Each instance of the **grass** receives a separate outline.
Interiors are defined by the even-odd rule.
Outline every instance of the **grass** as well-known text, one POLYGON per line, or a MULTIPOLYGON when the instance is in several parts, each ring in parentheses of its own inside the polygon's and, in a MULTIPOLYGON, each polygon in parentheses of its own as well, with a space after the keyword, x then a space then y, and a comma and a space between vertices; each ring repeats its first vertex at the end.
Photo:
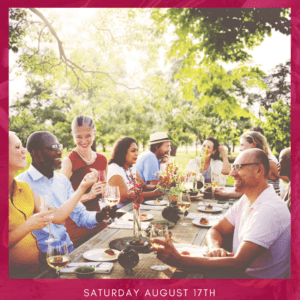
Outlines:
MULTIPOLYGON (((177 164, 182 168, 185 169, 186 166, 190 160, 196 157, 196 151, 192 150, 189 150, 187 154, 185 148, 179 148, 176 153, 176 157, 172 157, 177 164)), ((27 155, 27 167, 22 170, 18 171, 15 176, 16 176, 25 171, 28 169, 31 163, 31 157, 28 152, 27 155)), ((103 155, 109 160, 111 156, 111 149, 108 148, 106 152, 99 151, 99 148, 97 152, 103 155)), ((233 185, 234 181, 232 177, 228 176, 226 184, 233 185)), ((68 155, 71 151, 72 150, 63 149, 63 151, 62 158, 63 158, 68 155)), ((142 153, 142 151, 139 152, 142 153)))

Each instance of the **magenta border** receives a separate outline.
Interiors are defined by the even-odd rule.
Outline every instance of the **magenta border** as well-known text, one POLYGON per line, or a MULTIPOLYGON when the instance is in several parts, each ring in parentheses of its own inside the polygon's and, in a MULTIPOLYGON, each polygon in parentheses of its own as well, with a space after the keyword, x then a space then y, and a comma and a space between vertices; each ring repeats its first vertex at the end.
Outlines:
MULTIPOLYGON (((234 300, 253 299, 259 300, 276 299, 300 299, 300 275, 298 250, 297 248, 300 243, 299 233, 300 225, 299 213, 300 207, 299 200, 295 197, 299 196, 299 187, 295 180, 299 178, 299 170, 295 166, 300 164, 296 161, 296 148, 292 148, 292 179, 293 183, 292 196, 293 200, 292 207, 292 279, 286 280, 166 280, 38 280, 8 280, 8 253, 7 249, 8 213, 7 197, 8 191, 8 115, 8 7, 138 7, 292 7, 292 13, 292 125, 292 144, 299 146, 300 100, 298 96, 300 92, 300 6, 298 0, 261 0, 257 1, 231 0, 170 1, 104 0, 87 0, 83 1, 57 0, 46 0, 42 1, 30 0, 3 0, 0 4, 0 69, 0 134, 2 141, 0 149, 0 180, 1 184, 0 191, 1 199, 0 222, 2 244, 0 242, 0 299, 88 299, 84 295, 84 289, 96 289, 97 295, 92 298, 116 299, 120 297, 104 296, 100 297, 97 289, 121 289, 128 290, 139 289, 138 299, 172 299, 176 298, 187 299, 205 298, 204 289, 215 290, 215 299, 230 299, 234 300), (162 296, 154 297, 144 296, 146 289, 174 289, 179 290, 188 289, 187 296, 178 297, 162 296), (201 296, 196 298, 193 294, 193 289, 203 289, 201 296)), ((274 52, 269 55, 276 55, 276 48, 274 52)))

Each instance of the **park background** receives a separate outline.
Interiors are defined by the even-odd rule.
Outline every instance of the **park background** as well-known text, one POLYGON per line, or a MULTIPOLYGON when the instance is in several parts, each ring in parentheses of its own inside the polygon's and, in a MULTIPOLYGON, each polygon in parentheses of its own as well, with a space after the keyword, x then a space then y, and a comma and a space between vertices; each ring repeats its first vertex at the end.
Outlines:
MULTIPOLYGON (((248 282, 240 281, 222 281, 211 280, 203 282, 183 282, 171 281, 167 283, 156 281, 155 286, 159 288, 197 286, 214 287, 220 292, 216 299, 253 299, 254 296, 257 299, 296 299, 299 294, 298 275, 298 268, 297 259, 294 255, 292 260, 294 280, 284 281, 260 281, 262 280, 248 282)), ((80 298, 80 291, 85 287, 96 286, 90 282, 81 284, 69 282, 42 282, 32 281, 27 283, 21 281, 11 282, 11 281, 4 285, 1 292, 7 299, 14 298, 21 294, 29 299, 36 297, 40 299, 49 299, 55 297, 59 299, 80 298), (14 288, 17 283, 18 289, 14 288)), ((298 124, 298 107, 296 99, 296 91, 298 84, 298 72, 296 68, 298 59, 296 54, 298 50, 298 16, 297 3, 293 1, 288 1, 284 4, 293 6, 292 15, 292 21, 294 19, 292 36, 293 40, 292 57, 292 69, 294 65, 294 72, 292 76, 292 88, 294 88, 294 93, 292 105, 293 119, 293 129, 295 134, 292 138, 297 137, 296 125, 298 124)), ((126 287, 141 286, 141 282, 115 281, 105 283, 106 286, 113 286, 118 283, 120 287, 126 287)), ((69 4, 59 3, 54 4, 60 6, 67 5, 82 6, 93 5, 93 3, 83 2, 73 3, 69 1, 69 4)), ((235 4, 230 3, 225 6, 251 6, 252 4, 245 1, 236 1, 235 4)), ((281 3, 270 3, 267 1, 260 1, 261 6, 281 6, 281 3)), ((4 82, 4 87, 7 87, 7 74, 4 72, 1 77, 4 82)), ((6 20, 8 20, 7 16, 2 19, 3 28, 7 28, 6 20)), ((1 248, 3 255, 3 261, 7 256, 7 250, 1 248)), ((5 93, 1 99, 8 99, 6 91, 2 84, 2 89, 5 93)), ((2 269, 3 280, 6 281, 5 271, 5 263, 2 269)), ((298 225, 295 218, 293 224, 297 226, 292 229, 296 233, 298 225)), ((177 5, 192 5, 192 3, 177 3, 177 5)), ((4 112, 8 108, 4 100, 3 104, 4 112)), ((213 6, 225 5, 216 1, 213 6)), ((31 6, 37 6, 35 1, 30 1, 31 6)), ((299 242, 295 234, 294 245, 299 242)), ((4 120, 1 125, 5 130, 6 124, 4 120)), ((4 205, 3 216, 7 215, 5 212, 5 201, 3 201, 4 205)), ((8 149, 4 147, 3 152, 4 157, 8 154, 4 154, 8 149)), ((7 146, 7 137, 4 133, 4 140, 7 146)), ((3 175, 4 187, 7 180, 3 175)), ((205 1, 200 5, 209 5, 205 1)), ((18 6, 22 1, 15 1, 18 6)), ((154 282, 152 283, 148 282, 149 286, 153 286, 154 282)), ((292 169, 296 172, 295 163, 292 169)), ((8 49, 4 40, 4 48, 8 49)), ((5 38, 8 34, 2 32, 5 38)), ((5 58, 2 64, 5 68, 5 58)), ((159 5, 159 3, 152 3, 152 5, 159 5)), ((3 118, 6 115, 1 111, 3 118)), ((8 8, 7 3, 3 7, 8 8)), ((99 282, 97 286, 102 286, 99 282)), ((295 176, 299 173, 294 172, 295 176)), ((295 203, 295 209, 298 209, 295 203)), ((14 1, 10 1, 12 5, 14 1)))

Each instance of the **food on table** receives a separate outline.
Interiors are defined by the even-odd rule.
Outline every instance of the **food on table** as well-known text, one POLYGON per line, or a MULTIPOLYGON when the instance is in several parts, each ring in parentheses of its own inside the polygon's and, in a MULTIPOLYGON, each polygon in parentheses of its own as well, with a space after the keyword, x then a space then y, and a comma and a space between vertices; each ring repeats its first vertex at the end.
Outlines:
POLYGON ((115 258, 117 256, 115 252, 111 249, 108 249, 104 251, 102 255, 104 258, 115 258))
POLYGON ((213 206, 209 204, 205 206, 205 210, 209 210, 207 211, 212 210, 213 210, 213 206))
POLYGON ((140 216, 141 220, 143 220, 147 219, 147 213, 141 213, 140 216))
POLYGON ((208 225, 209 224, 209 220, 203 217, 201 218, 199 223, 204 225, 208 225))
POLYGON ((179 254, 185 256, 190 256, 190 253, 187 251, 183 251, 179 254))
POLYGON ((157 198, 154 202, 154 204, 159 204, 160 202, 157 198))

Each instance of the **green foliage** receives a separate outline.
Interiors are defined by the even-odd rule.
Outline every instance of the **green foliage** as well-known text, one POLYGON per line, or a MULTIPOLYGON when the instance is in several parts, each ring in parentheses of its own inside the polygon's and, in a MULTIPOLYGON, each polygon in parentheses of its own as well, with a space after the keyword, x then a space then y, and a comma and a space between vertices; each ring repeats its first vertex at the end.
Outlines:
POLYGON ((282 149, 290 147, 291 143, 291 116, 290 109, 291 109, 290 105, 285 105, 283 100, 278 100, 277 102, 272 104, 272 110, 263 109, 263 113, 267 120, 263 128, 265 136, 270 146, 275 149, 276 154, 278 155, 282 149))

